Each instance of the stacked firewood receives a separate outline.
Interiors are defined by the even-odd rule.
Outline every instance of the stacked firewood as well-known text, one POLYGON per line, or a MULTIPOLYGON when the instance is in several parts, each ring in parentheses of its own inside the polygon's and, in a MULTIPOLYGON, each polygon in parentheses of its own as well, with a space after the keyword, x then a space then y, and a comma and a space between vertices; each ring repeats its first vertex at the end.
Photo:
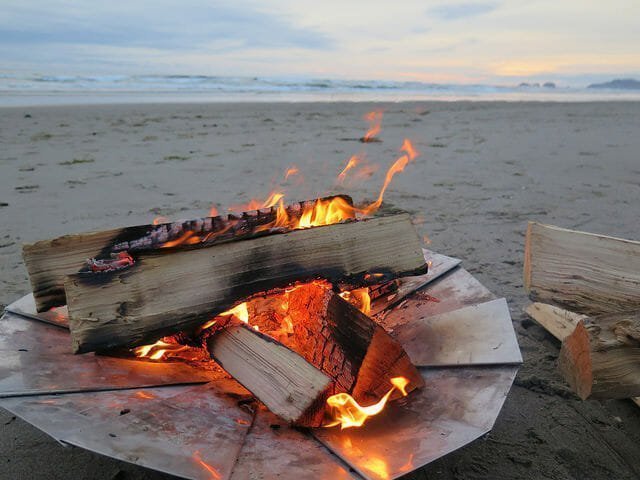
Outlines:
MULTIPOLYGON (((531 222, 528 227, 525 247, 524 286, 533 302, 525 309, 529 315, 562 342, 559 360, 560 371, 573 390, 582 398, 623 398, 640 396, 640 242, 569 230, 531 222)), ((640 398, 633 399, 640 406, 640 398)))
POLYGON ((423 386, 423 379, 400 345, 384 329, 339 294, 371 286, 372 292, 383 291, 399 277, 427 274, 427 266, 419 239, 408 213, 356 219, 353 213, 340 220, 308 228, 296 226, 305 213, 337 199, 350 212, 355 211, 349 197, 331 197, 278 208, 264 209, 226 217, 213 217, 156 225, 145 225, 72 235, 25 245, 23 253, 39 312, 67 304, 72 347, 75 353, 130 349, 174 335, 208 351, 209 356, 279 416, 297 425, 321 426, 328 396, 348 392, 356 401, 370 403, 383 397, 396 376, 406 379, 405 393, 423 386), (285 342, 240 322, 220 319, 219 315, 247 300, 276 294, 288 291, 288 311, 294 325, 285 342))

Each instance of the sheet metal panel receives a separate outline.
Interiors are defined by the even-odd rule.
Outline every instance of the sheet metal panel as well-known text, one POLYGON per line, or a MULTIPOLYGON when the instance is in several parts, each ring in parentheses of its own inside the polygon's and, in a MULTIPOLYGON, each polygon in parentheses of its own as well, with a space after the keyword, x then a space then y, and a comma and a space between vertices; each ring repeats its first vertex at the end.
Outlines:
POLYGON ((518 366, 482 367, 421 369, 426 384, 425 388, 411 393, 407 398, 391 402, 381 414, 368 420, 363 427, 342 430, 338 427, 314 429, 313 434, 316 438, 349 464, 359 473, 370 480, 395 479, 421 467, 471 442, 489 431, 496 419, 517 372, 518 366))
POLYGON ((493 300, 497 297, 485 287, 466 270, 458 267, 445 274, 441 278, 422 289, 414 293, 403 301, 395 308, 384 312, 378 316, 378 322, 391 332, 400 325, 413 321, 417 318, 435 315, 459 309, 468 306, 493 300), (420 313, 418 317, 415 316, 418 309, 420 313))
POLYGON ((522 358, 513 327, 508 305, 505 299, 498 299, 433 316, 421 315, 421 305, 413 303, 408 306, 405 313, 414 315, 414 320, 395 329, 394 336, 402 345, 414 364, 418 366, 450 366, 522 363, 522 358))
POLYGON ((238 405, 238 398, 249 394, 233 380, 222 380, 205 385, 188 387, 184 386, 134 390, 0 399, 0 405, 62 442, 84 448, 97 453, 185 478, 197 480, 228 479, 253 419, 253 412, 238 405))
POLYGON ((257 412, 254 422, 242 448, 232 475, 232 480, 269 479, 279 478, 286 479, 344 480, 363 478, 350 471, 349 467, 306 432, 288 427, 286 423, 262 406, 257 412))
POLYGON ((460 264, 462 260, 455 258, 449 257, 423 248, 424 257, 426 262, 430 263, 428 273, 424 275, 404 277, 399 280, 400 284, 397 291, 389 295, 387 295, 373 301, 371 307, 371 315, 374 316, 391 307, 399 303, 406 297, 417 290, 434 281, 460 264))
POLYGON ((103 390, 111 390, 176 384, 202 383, 225 376, 221 372, 203 370, 183 363, 173 362, 157 363, 134 359, 127 359, 90 354, 86 355, 75 355, 71 353, 69 332, 61 328, 56 328, 41 322, 23 318, 11 313, 5 313, 0 319, 0 397, 103 390))

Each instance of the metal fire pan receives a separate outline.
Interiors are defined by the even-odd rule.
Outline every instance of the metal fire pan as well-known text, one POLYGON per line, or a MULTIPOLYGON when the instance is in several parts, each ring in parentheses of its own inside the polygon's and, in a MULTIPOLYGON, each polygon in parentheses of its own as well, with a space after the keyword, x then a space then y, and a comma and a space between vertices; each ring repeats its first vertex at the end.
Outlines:
MULTIPOLYGON (((486 328, 492 352, 496 332, 506 338, 511 361, 518 360, 517 344, 506 330, 512 328, 503 300, 489 302, 496 297, 463 269, 443 266, 453 264, 444 258, 439 278, 421 289, 425 279, 414 281, 412 289, 420 289, 377 317, 388 330, 402 341, 416 362, 431 365, 457 365, 421 368, 426 387, 388 405, 383 413, 370 419, 361 429, 315 429, 310 433, 290 428, 262 407, 254 417, 237 404, 244 391, 233 380, 215 380, 205 385, 156 388, 0 398, 0 405, 61 441, 119 459, 186 478, 200 479, 297 478, 339 479, 363 476, 367 479, 395 478, 422 467, 490 431, 517 371, 518 365, 460 366, 460 362, 487 362, 488 349, 480 349, 482 338, 469 338, 469 321, 486 328), (464 342, 476 342, 471 357, 464 342), (443 339, 434 334, 434 329, 447 333, 443 339), (421 348, 428 356, 422 359, 421 348)), ((0 323, 0 395, 105 390, 190 381, 205 381, 219 374, 205 372, 182 364, 160 364, 91 355, 75 356, 70 353, 68 331, 6 313, 0 323)), ((22 311, 32 315, 36 313, 23 298, 22 311)), ((430 273, 437 273, 435 256, 430 273)))
POLYGON ((420 305, 413 303, 407 307, 407 313, 414 315, 415 320, 400 326, 393 332, 395 337, 402 345, 414 364, 418 366, 452 366, 475 365, 514 364, 522 363, 522 358, 513 327, 506 299, 498 299, 433 316, 425 316, 421 314, 420 305))
POLYGON ((425 388, 413 392, 408 398, 388 404, 383 414, 370 418, 363 427, 344 429, 314 429, 313 433, 315 437, 367 479, 373 480, 397 478, 421 467, 477 439, 492 428, 518 370, 517 366, 420 369, 427 384, 425 388))
POLYGON ((230 380, 219 380, 205 385, 192 387, 182 386, 133 390, 0 399, 0 405, 60 441, 111 457, 185 478, 197 480, 212 479, 228 479, 253 419, 253 410, 238 406, 238 399, 250 396, 237 382, 230 380))
POLYGON ((173 362, 157 363, 90 354, 84 355, 75 355, 71 353, 69 332, 61 328, 56 328, 41 322, 27 319, 11 313, 5 313, 0 319, 0 397, 122 389, 175 384, 204 383, 224 375, 219 372, 210 372, 181 363, 173 362))

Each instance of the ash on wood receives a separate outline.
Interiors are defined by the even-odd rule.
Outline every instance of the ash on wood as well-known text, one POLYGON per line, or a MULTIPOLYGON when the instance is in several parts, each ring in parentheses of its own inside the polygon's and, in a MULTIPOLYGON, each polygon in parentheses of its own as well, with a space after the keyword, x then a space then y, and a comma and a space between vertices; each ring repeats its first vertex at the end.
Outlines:
POLYGON ((333 380, 309 363, 298 354, 269 337, 243 324, 229 326, 207 339, 207 347, 212 357, 231 375, 269 408, 269 410, 288 422, 301 426, 316 427, 322 425, 326 399, 334 393, 333 380))
POLYGON ((295 351, 299 352, 305 359, 331 377, 336 383, 337 391, 350 393, 356 401, 366 404, 377 401, 390 389, 390 378, 401 376, 406 377, 409 381, 407 392, 424 385, 422 377, 399 343, 392 338, 385 330, 351 304, 333 292, 320 285, 311 283, 298 287, 289 293, 288 302, 288 311, 293 323, 295 351))
MULTIPOLYGON (((225 217, 211 217, 153 225, 144 225, 62 236, 51 240, 46 240, 23 245, 23 257, 29 276, 38 312, 66 304, 64 281, 66 276, 78 272, 89 258, 109 259, 111 255, 120 252, 127 252, 131 254, 162 248, 187 248, 204 247, 217 243, 271 233, 272 229, 266 228, 277 219, 277 209, 273 207, 225 217)), ((312 208, 317 201, 327 202, 339 197, 346 205, 352 205, 351 197, 343 195, 301 202, 286 207, 287 217, 291 219, 298 219, 305 209, 312 208)))
POLYGON ((130 267, 112 272, 76 273, 68 277, 65 284, 74 352, 79 353, 121 346, 130 347, 152 342, 164 336, 195 328, 239 301, 254 294, 300 281, 324 278, 335 284, 366 285, 370 282, 386 281, 400 276, 423 274, 427 271, 418 236, 407 213, 348 222, 231 242, 214 244, 206 248, 174 251, 170 249, 142 252, 136 255, 136 263, 130 267))
POLYGON ((530 222, 527 231, 525 249, 524 286, 532 300, 558 304, 576 312, 592 315, 640 310, 640 242, 581 232, 530 222))
POLYGON ((571 334, 564 339, 560 353, 559 368, 572 388, 582 399, 590 398, 623 398, 640 395, 640 313, 632 314, 614 314, 581 320, 571 334))

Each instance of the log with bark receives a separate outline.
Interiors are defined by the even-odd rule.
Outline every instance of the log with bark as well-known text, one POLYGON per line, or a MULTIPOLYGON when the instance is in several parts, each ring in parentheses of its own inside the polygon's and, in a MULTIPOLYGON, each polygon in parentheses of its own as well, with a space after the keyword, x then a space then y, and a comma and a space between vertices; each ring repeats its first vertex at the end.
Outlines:
POLYGON ((560 305, 576 312, 592 315, 640 310, 640 242, 581 232, 530 222, 528 226, 525 248, 524 285, 532 300, 560 305))
POLYGON ((257 293, 288 285, 293 282, 324 278, 337 285, 356 287, 390 280, 401 276, 424 274, 427 269, 418 236, 406 213, 305 229, 229 242, 215 243, 204 248, 188 250, 161 249, 140 251, 135 256, 135 265, 104 272, 82 272, 67 276, 65 284, 74 352, 79 353, 122 346, 130 347, 152 342, 164 336, 195 328, 245 298, 257 293))
POLYGON ((572 388, 582 399, 591 398, 623 398, 640 395, 640 313, 627 313, 600 316, 579 321, 574 331, 564 339, 560 353, 559 364, 561 372, 572 388))
MULTIPOLYGON (((193 248, 196 244, 200 247, 270 233, 269 225, 277 219, 277 209, 273 207, 233 215, 212 217, 154 225, 143 225, 100 231, 68 235, 53 239, 23 245, 23 257, 29 276, 38 312, 66 304, 64 281, 66 276, 78 272, 89 258, 107 259, 121 252, 126 252, 131 255, 141 252, 162 248, 193 248)), ((286 209, 288 218, 297 219, 305 209, 312 207, 317 200, 312 200, 289 205, 286 209)), ((353 205, 350 196, 337 196, 348 205, 353 205)), ((319 200, 326 202, 337 197, 327 197, 319 200)))
POLYGON ((400 345, 381 327, 351 304, 329 289, 325 284, 310 283, 296 287, 287 297, 288 313, 293 323, 293 335, 283 338, 284 345, 246 325, 218 326, 219 331, 209 335, 205 342, 212 357, 231 375, 275 413, 287 421, 302 426, 316 427, 323 424, 326 401, 329 395, 345 392, 351 394, 362 406, 376 403, 391 387, 391 378, 403 376, 409 380, 405 391, 409 392, 424 385, 422 377, 400 345))
POLYGON ((356 401, 366 404, 377 401, 389 390, 391 378, 401 376, 406 377, 410 381, 407 392, 424 385, 422 377, 400 344, 396 341, 381 327, 351 304, 332 291, 318 284, 310 283, 296 288, 288 294, 288 312, 293 324, 293 336, 291 346, 313 365, 334 379, 338 391, 350 393, 356 401))

